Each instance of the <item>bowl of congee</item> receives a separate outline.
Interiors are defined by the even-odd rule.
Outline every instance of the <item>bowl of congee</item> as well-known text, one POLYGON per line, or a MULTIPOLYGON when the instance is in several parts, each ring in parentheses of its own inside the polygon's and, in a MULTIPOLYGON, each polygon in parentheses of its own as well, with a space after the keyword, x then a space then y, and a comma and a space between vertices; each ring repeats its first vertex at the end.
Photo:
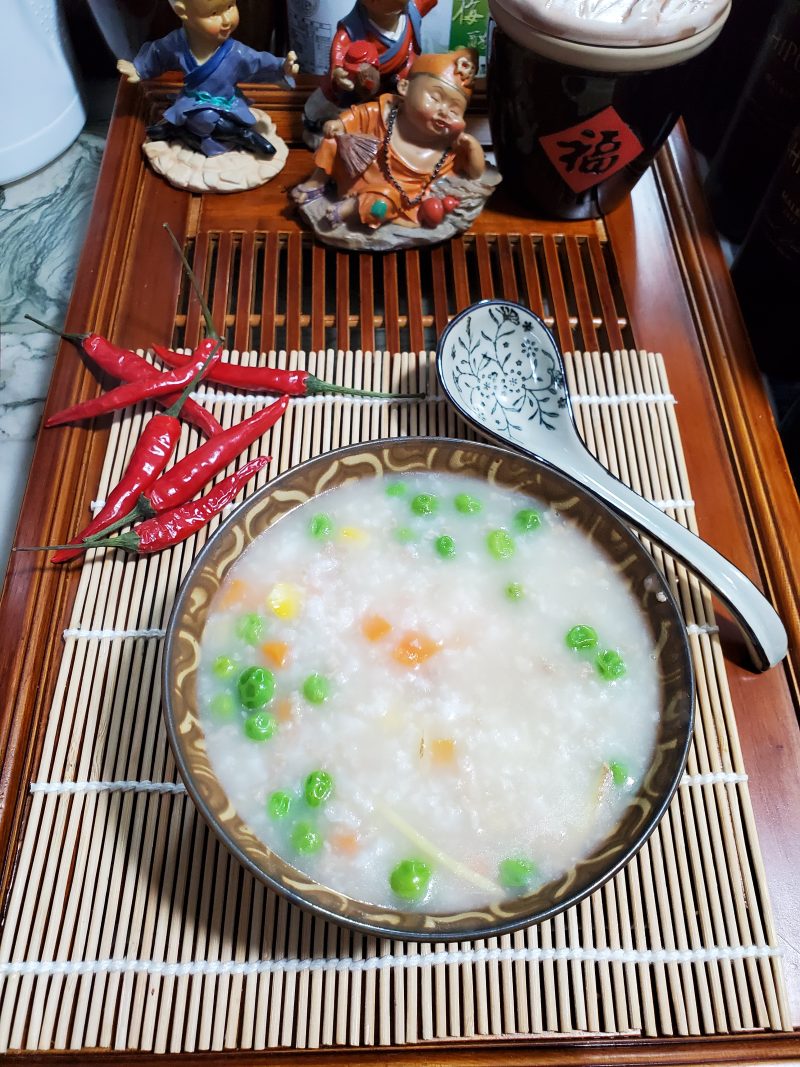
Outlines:
POLYGON ((163 681, 166 724, 180 774, 201 813, 224 844, 255 876, 299 906, 367 933, 421 940, 461 940, 496 935, 551 916, 595 890, 638 851, 666 809, 684 767, 693 718, 693 679, 685 629, 669 589, 647 552, 623 523, 589 493, 545 464, 481 442, 408 437, 360 444, 314 458, 280 476, 237 509, 203 547, 178 594, 167 634, 163 681))

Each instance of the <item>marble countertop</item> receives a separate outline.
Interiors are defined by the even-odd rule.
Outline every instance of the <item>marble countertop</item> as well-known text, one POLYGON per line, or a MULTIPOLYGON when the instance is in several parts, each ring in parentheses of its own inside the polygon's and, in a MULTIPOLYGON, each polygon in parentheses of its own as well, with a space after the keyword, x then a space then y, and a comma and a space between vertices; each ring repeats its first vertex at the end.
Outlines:
POLYGON ((63 154, 38 173, 0 188, 0 261, 5 265, 0 280, 0 497, 4 504, 0 516, 0 569, 4 574, 30 467, 31 460, 59 340, 24 318, 27 313, 61 328, 63 324, 90 215, 105 139, 106 123, 92 123, 63 154))

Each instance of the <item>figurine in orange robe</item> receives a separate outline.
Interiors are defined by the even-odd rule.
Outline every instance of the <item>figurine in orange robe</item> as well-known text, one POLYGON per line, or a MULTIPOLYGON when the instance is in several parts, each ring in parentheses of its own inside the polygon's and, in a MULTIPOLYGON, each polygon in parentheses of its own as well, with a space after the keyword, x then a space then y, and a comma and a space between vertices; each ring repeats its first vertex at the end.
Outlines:
POLYGON ((397 95, 384 94, 377 100, 352 107, 324 125, 325 138, 315 154, 316 171, 291 194, 300 205, 321 196, 330 182, 335 184, 337 196, 328 214, 332 225, 358 220, 371 230, 392 221, 412 226, 435 224, 439 219, 427 220, 434 205, 425 206, 427 189, 437 180, 453 172, 473 180, 481 179, 485 165, 484 152, 475 138, 465 132, 464 117, 477 70, 477 55, 473 49, 461 49, 445 55, 422 55, 414 61, 408 77, 398 80, 397 95))

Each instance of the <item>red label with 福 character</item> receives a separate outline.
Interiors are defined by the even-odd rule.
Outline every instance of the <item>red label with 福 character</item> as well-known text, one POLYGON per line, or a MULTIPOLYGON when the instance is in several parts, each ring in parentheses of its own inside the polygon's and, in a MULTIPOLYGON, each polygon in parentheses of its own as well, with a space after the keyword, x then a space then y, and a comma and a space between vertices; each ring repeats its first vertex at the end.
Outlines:
POLYGON ((547 156, 562 178, 574 192, 579 193, 601 182, 621 169, 642 153, 643 147, 633 131, 620 117, 613 107, 609 106, 595 115, 561 131, 541 137, 539 142, 547 156))

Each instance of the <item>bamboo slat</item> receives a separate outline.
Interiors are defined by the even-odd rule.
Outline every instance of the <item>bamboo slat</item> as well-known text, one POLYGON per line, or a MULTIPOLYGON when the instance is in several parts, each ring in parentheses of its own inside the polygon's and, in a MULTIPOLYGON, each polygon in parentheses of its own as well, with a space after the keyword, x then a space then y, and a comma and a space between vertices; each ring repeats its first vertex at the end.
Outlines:
MULTIPOLYGON (((662 550, 650 546, 685 614, 698 681, 697 725, 685 779, 654 836, 627 867, 589 899, 541 925, 480 944, 416 945, 353 934, 292 907, 253 880, 215 841, 180 788, 159 713, 159 664, 163 632, 178 585, 210 529, 158 557, 127 561, 101 550, 85 561, 64 648, 0 940, 0 1048, 30 1049, 107 1047, 179 1052, 207 1049, 393 1045, 457 1038, 477 1041, 503 1035, 704 1035, 788 1028, 788 1007, 732 704, 709 595, 662 550)), ((592 451, 616 474, 692 530, 697 526, 664 359, 651 353, 623 351, 567 355, 567 378, 580 431, 592 451)), ((270 434, 249 451, 274 457, 253 488, 307 458, 347 443, 412 434, 472 435, 438 394, 432 355, 321 351, 308 356, 296 351, 269 354, 271 365, 305 366, 320 377, 363 388, 426 393, 423 402, 362 401, 328 396, 296 401, 270 434)), ((278 263, 276 242, 265 242, 263 267, 254 259, 259 242, 198 242, 194 259, 232 276, 212 286, 214 318, 228 313, 234 290, 250 309, 260 270, 265 290, 278 263)), ((118 478, 149 411, 138 408, 114 422, 96 496, 100 500, 118 478)), ((202 387, 197 394, 227 426, 266 400, 202 387)), ((575 304, 582 331, 598 316, 587 284, 575 304)), ((534 244, 522 242, 520 259, 529 297, 536 272, 534 244)), ((299 336, 302 303, 294 298, 286 304, 286 336, 299 336)), ((455 289, 470 285, 464 246, 452 258, 455 289)), ((407 276, 415 320, 423 312, 416 265, 407 276)), ((568 293, 554 290, 560 330, 569 329, 568 293)), ((487 286, 491 261, 487 244, 477 260, 479 285, 487 286)), ((609 290, 600 309, 608 336, 625 325, 609 321, 609 290)), ((198 444, 197 432, 184 427, 179 455, 198 444)), ((187 312, 186 341, 200 334, 199 318, 187 312)), ((231 353, 232 361, 259 362, 256 352, 231 353)), ((566 253, 573 274, 581 249, 574 243, 566 253)), ((398 263, 387 256, 382 269, 390 281, 398 263)), ((336 315, 344 315, 346 300, 338 293, 336 315)), ((399 337, 399 304, 390 329, 399 337)), ((444 314, 441 285, 435 315, 444 314)))

